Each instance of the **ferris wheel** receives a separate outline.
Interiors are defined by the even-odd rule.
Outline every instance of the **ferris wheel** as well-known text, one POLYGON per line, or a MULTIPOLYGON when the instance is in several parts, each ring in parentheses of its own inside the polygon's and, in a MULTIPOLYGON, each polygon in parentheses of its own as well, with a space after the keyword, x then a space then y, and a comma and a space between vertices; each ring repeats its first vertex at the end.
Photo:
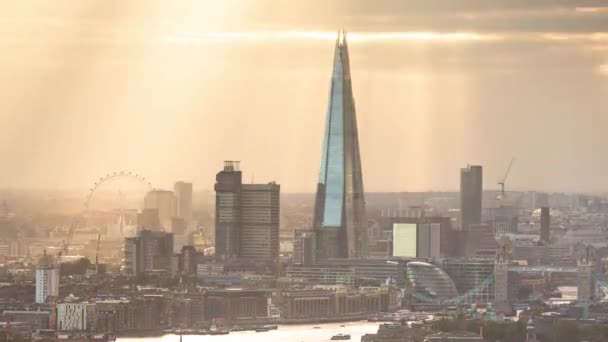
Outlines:
POLYGON ((152 184, 145 177, 133 172, 127 171, 121 171, 119 172, 110 173, 98 179, 89 190, 84 203, 84 209, 86 213, 90 208, 91 202, 93 198, 95 193, 103 184, 113 180, 122 179, 128 179, 136 181, 146 186, 148 191, 153 189, 152 184))
POLYGON ((69 247, 72 241, 75 231, 83 220, 85 215, 90 209, 92 201, 96 192, 105 184, 111 181, 121 179, 129 179, 144 185, 148 191, 153 190, 154 189, 151 182, 141 175, 130 171, 121 171, 117 172, 109 173, 101 177, 93 183, 92 187, 90 188, 83 204, 84 206, 83 211, 74 217, 67 235, 66 239, 63 243, 61 250, 66 256, 69 251, 69 247))

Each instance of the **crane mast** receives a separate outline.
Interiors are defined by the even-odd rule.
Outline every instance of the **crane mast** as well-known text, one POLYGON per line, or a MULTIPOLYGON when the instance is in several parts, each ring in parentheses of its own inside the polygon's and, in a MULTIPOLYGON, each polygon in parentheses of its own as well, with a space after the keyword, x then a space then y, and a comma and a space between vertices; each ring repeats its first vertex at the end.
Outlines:
POLYGON ((509 175, 513 165, 515 158, 512 158, 508 166, 505 174, 501 181, 498 182, 498 183, 501 187, 501 198, 504 198, 505 196, 505 187, 506 181, 509 175))

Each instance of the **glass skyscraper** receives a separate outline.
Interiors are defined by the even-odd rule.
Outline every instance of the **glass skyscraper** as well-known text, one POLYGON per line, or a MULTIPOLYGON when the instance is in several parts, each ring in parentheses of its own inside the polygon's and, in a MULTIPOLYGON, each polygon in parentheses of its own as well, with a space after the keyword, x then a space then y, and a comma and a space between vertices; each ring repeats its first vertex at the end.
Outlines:
POLYGON ((345 32, 340 32, 336 43, 332 77, 326 121, 319 180, 315 202, 314 224, 317 251, 316 256, 318 261, 334 258, 354 258, 367 256, 367 220, 366 216, 355 106, 352 89, 348 49, 345 32))

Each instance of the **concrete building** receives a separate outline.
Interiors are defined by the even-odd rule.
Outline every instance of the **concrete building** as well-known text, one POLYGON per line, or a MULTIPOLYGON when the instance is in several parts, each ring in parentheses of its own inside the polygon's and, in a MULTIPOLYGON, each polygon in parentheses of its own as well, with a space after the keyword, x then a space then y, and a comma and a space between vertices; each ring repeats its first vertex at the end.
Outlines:
MULTIPOLYGON (((486 281, 494 278, 494 272, 495 262, 494 258, 450 258, 441 260, 441 267, 450 277, 454 282, 457 288, 459 294, 463 294, 470 290, 478 287, 486 281)), ((472 300, 473 303, 481 303, 485 304, 494 299, 494 282, 490 282, 489 286, 482 291, 477 292, 476 296, 472 300)))
POLYGON ((135 305, 130 300, 124 299, 117 300, 97 300, 95 304, 95 322, 94 324, 96 331, 100 332, 116 334, 117 332, 126 331, 133 329, 137 326, 136 322, 138 317, 135 313, 135 305))
POLYGON ((316 264, 316 244, 315 235, 314 231, 308 230, 294 230, 293 251, 293 256, 292 265, 299 266, 310 267, 316 264))
POLYGON ((171 231, 171 219, 176 216, 176 198, 173 192, 165 190, 152 190, 147 193, 144 199, 144 209, 158 209, 158 216, 163 230, 168 232, 171 231))
POLYGON ((309 319, 346 318, 360 319, 370 314, 375 314, 381 312, 389 312, 392 308, 392 290, 389 286, 375 287, 365 287, 358 289, 350 289, 340 285, 329 286, 316 286, 312 289, 300 290, 286 290, 281 293, 281 299, 282 317, 288 320, 309 319))
POLYGON ((2 318, 0 321, 6 322, 10 321, 11 324, 16 323, 25 323, 30 324, 33 330, 44 329, 50 329, 50 319, 51 315, 50 311, 25 311, 9 310, 5 310, 2 314, 2 318))
POLYGON ((519 213, 519 206, 516 198, 506 197, 495 199, 484 200, 483 207, 483 221, 490 225, 492 231, 495 235, 500 236, 511 233, 518 233, 519 213))
POLYGON ((84 302, 82 303, 60 303, 56 304, 56 308, 57 312, 56 317, 57 331, 94 331, 95 313, 95 304, 84 302))
POLYGON ((250 261, 258 261, 265 262, 275 265, 278 263, 279 253, 279 226, 280 204, 280 185, 273 182, 266 184, 245 184, 242 186, 241 199, 241 220, 239 258, 250 261))
POLYGON ((354 286, 355 282, 355 271, 351 269, 345 268, 314 267, 313 267, 288 267, 286 271, 286 277, 289 279, 301 279, 307 284, 312 285, 323 284, 330 285, 341 284, 349 286, 354 286))
POLYGON ((57 298, 59 295, 60 273, 58 268, 52 263, 50 261, 45 251, 44 255, 41 259, 36 269, 36 283, 35 302, 39 304, 46 303, 50 296, 57 298))
POLYGON ((215 320, 233 321, 238 320, 269 318, 268 305, 268 301, 270 297, 270 292, 265 290, 249 290, 237 289, 217 290, 208 290, 205 294, 205 318, 210 321, 215 320))
POLYGON ((444 257, 455 256, 454 250, 458 245, 453 238, 452 227, 450 218, 446 217, 382 217, 379 223, 382 231, 387 232, 390 237, 389 252, 385 257, 439 258, 444 257))
POLYGON ((460 172, 460 196, 461 218, 461 230, 469 230, 471 225, 482 223, 482 187, 483 183, 482 166, 474 166, 470 165, 465 168, 462 168, 460 172))
POLYGON ((426 337, 423 342, 480 342, 484 341, 483 337, 476 333, 468 332, 441 332, 426 337))
POLYGON ((240 210, 242 183, 242 173, 239 168, 239 161, 225 161, 223 170, 216 175, 216 182, 215 186, 216 198, 215 229, 215 256, 219 259, 223 260, 237 258, 239 252, 240 214, 240 210))
POLYGON ((345 33, 340 31, 336 42, 330 93, 320 170, 315 202, 313 225, 316 235, 317 261, 333 258, 345 258, 368 257, 367 219, 366 214, 356 115, 351 79, 348 47, 345 33))
POLYGON ((545 206, 541 208, 540 221, 540 240, 544 242, 545 244, 549 244, 550 242, 550 208, 545 206))
POLYGON ((171 271, 171 262, 173 255, 173 234, 155 231, 145 230, 141 230, 136 237, 125 239, 123 273, 131 275, 138 275, 144 272, 157 271, 171 271))
POLYGON ((174 192, 176 200, 176 210, 177 216, 185 221, 186 225, 190 224, 192 220, 192 210, 193 188, 192 183, 179 181, 174 184, 174 192))
POLYGON ((215 251, 216 257, 220 260, 238 259, 244 262, 263 263, 274 266, 278 263, 279 249, 280 186, 273 182, 266 184, 242 184, 242 174, 239 168, 239 162, 231 161, 226 161, 223 170, 217 174, 215 187, 216 195, 216 218, 215 251))
POLYGON ((138 213, 137 218, 137 231, 144 230, 161 231, 162 228, 159 216, 159 210, 156 208, 146 208, 148 209, 143 209, 141 213, 138 213))

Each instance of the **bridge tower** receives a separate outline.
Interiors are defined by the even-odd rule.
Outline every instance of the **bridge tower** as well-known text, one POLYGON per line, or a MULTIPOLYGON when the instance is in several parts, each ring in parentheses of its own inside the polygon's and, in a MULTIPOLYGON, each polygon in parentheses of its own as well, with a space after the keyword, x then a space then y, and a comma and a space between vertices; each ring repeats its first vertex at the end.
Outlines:
POLYGON ((593 263, 592 259, 585 257, 578 260, 578 266, 577 279, 578 283, 577 300, 584 302, 588 302, 591 300, 594 293, 594 285, 592 276, 593 268, 593 263))
POLYGON ((508 302, 508 276, 509 260, 506 246, 503 245, 502 251, 497 254, 494 265, 494 302, 498 303, 501 302, 508 302))

